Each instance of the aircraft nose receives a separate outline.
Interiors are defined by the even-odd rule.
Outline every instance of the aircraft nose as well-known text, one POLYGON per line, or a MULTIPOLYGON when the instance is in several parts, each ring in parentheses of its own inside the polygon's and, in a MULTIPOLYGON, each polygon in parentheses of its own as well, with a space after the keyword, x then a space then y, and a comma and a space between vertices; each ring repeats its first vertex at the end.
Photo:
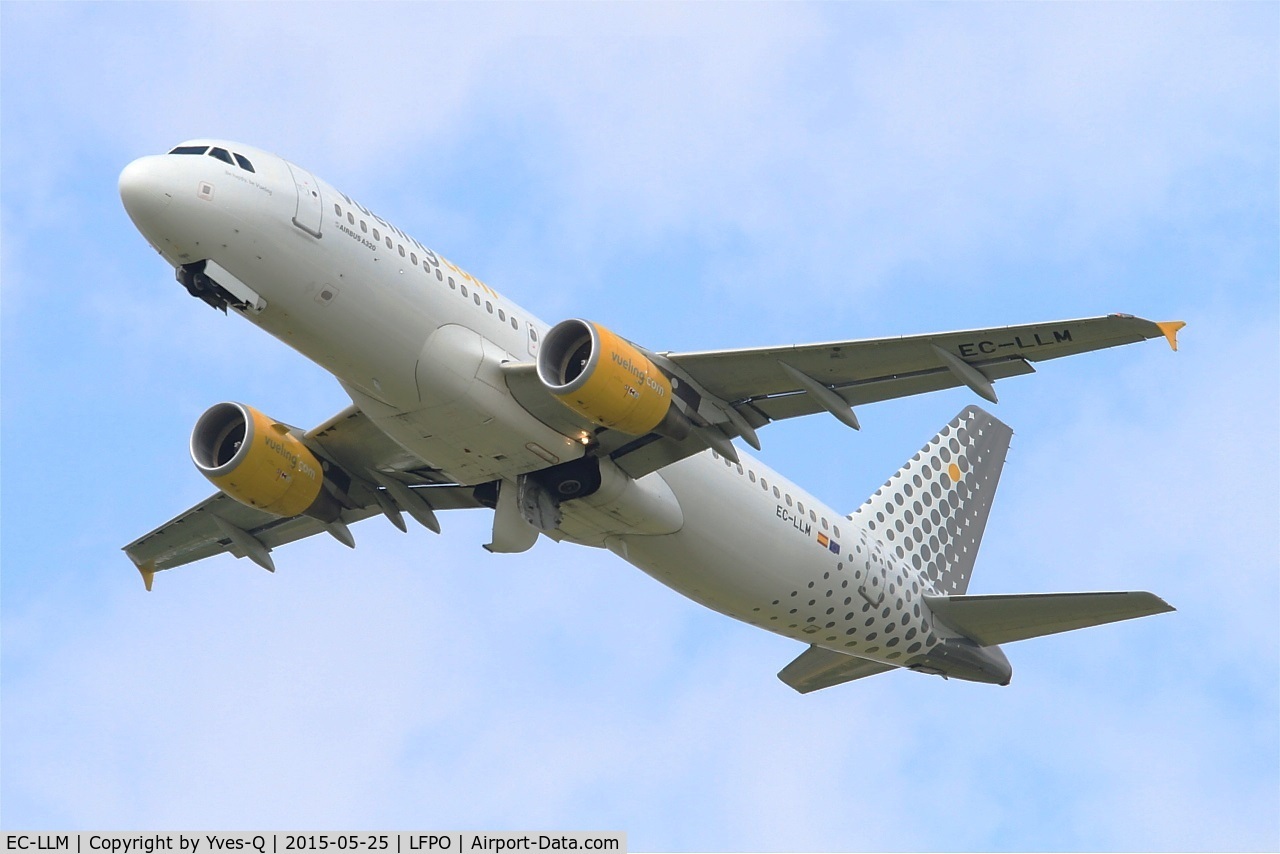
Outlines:
POLYGON ((157 224, 172 200, 172 196, 162 179, 162 172, 157 155, 138 159, 128 164, 120 174, 119 191, 123 205, 133 221, 141 229, 157 224))

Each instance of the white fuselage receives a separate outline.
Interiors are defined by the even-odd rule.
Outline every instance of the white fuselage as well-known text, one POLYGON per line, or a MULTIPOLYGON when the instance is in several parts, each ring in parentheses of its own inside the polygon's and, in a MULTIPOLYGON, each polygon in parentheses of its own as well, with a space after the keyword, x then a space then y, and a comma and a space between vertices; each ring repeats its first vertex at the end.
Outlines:
MULTIPOLYGON (((583 436, 563 435, 532 416, 510 395, 499 367, 506 361, 532 361, 548 325, 336 189, 274 155, 236 143, 200 140, 188 144, 220 146, 251 161, 254 171, 204 155, 162 155, 135 160, 121 176, 121 191, 130 214, 150 243, 175 267, 208 259, 259 296, 258 309, 236 311, 332 373, 364 413, 406 450, 457 483, 512 482, 517 476, 584 455, 583 436)), ((644 522, 583 501, 566 501, 558 538, 610 549, 663 583, 714 610, 789 637, 892 664, 907 665, 951 633, 934 622, 921 597, 931 590, 919 572, 882 551, 871 533, 743 453, 737 465, 708 450, 638 480, 639 487, 673 492, 683 517, 675 530, 645 531, 644 522), (874 599, 858 592, 872 572, 883 578, 886 596, 874 599)))

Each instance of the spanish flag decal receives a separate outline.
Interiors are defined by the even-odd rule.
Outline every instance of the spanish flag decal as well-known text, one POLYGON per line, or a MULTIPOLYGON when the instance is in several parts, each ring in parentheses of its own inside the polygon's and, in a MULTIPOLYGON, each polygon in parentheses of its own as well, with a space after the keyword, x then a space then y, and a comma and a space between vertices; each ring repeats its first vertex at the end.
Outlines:
POLYGON ((841 551, 839 543, 829 538, 826 534, 819 532, 817 535, 817 541, 819 545, 824 547, 834 554, 839 555, 841 551))

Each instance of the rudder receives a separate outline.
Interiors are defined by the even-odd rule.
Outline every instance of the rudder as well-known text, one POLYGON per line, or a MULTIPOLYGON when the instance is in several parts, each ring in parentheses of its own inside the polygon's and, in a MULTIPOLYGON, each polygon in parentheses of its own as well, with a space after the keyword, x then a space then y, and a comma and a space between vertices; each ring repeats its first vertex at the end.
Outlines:
POLYGON ((891 551, 923 572, 935 593, 945 595, 965 594, 1012 435, 1012 429, 975 405, 963 410, 851 515, 853 520, 862 524, 891 551))

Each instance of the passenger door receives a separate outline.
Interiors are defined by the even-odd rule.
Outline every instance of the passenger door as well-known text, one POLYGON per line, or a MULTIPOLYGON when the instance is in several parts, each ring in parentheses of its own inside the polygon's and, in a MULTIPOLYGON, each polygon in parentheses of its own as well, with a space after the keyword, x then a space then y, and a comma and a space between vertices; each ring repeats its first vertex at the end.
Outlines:
POLYGON ((321 238, 322 212, 322 200, 317 181, 308 171, 291 163, 287 163, 297 190, 297 202, 295 214, 292 221, 295 225, 317 238, 321 238))

